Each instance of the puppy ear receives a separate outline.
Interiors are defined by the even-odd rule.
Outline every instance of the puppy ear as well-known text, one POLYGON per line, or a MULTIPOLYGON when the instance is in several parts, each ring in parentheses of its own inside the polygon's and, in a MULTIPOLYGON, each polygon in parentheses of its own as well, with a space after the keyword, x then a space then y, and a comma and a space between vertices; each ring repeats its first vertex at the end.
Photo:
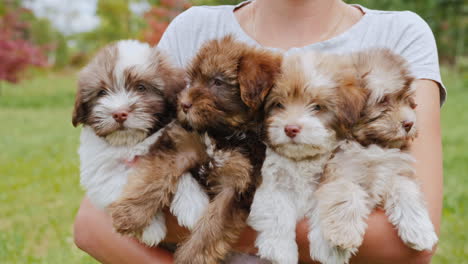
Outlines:
POLYGON ((84 123, 87 117, 87 108, 86 104, 83 99, 83 97, 80 90, 78 90, 75 100, 74 109, 72 115, 72 123, 74 127, 84 123))
POLYGON ((356 74, 352 72, 341 72, 340 84, 337 88, 338 103, 337 105, 336 114, 339 120, 346 128, 350 128, 354 124, 360 119, 361 113, 366 105, 369 94, 367 90, 362 86, 360 78, 356 74))
POLYGON ((171 62, 169 57, 162 51, 157 48, 153 48, 151 55, 152 56, 151 60, 154 61, 156 73, 152 74, 163 77, 164 86, 163 91, 166 102, 170 104, 171 107, 175 107, 177 103, 177 97, 180 92, 185 88, 186 84, 185 71, 182 69, 173 66, 171 62))
POLYGON ((175 107, 177 105, 177 101, 179 93, 185 88, 186 84, 185 72, 183 70, 173 68, 175 69, 171 69, 170 74, 165 76, 168 78, 164 81, 166 82, 164 89, 164 94, 166 99, 171 105, 175 107))
POLYGON ((238 79, 240 87, 240 93, 242 101, 249 107, 254 110, 258 109, 262 104, 265 98, 268 94, 274 84, 276 77, 280 74, 282 58, 279 54, 275 54, 271 52, 264 51, 252 50, 252 52, 248 52, 241 57, 239 64, 238 79))

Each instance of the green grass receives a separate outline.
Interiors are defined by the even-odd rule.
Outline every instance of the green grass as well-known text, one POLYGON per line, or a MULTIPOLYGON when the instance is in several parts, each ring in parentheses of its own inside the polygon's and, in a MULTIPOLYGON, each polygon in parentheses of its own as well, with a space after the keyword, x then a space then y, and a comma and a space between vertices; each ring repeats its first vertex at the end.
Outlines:
POLYGON ((468 190, 466 186, 468 171, 468 138, 466 137, 468 130, 468 112, 465 105, 468 101, 468 73, 460 74, 449 72, 445 69, 443 72, 443 79, 448 90, 448 99, 442 110, 442 124, 444 155, 444 204, 440 242, 438 250, 433 263, 455 264, 468 263, 468 218, 468 190))
MULTIPOLYGON (((41 263, 48 264, 77 263, 97 263, 76 248, 73 243, 72 232, 73 219, 83 194, 79 184, 77 147, 79 131, 71 126, 71 115, 75 86, 75 80, 72 74, 50 74, 25 81, 18 85, 1 84, 0 107, 0 263, 5 264, 41 263)), ((468 237, 467 208, 468 194, 465 183, 468 173, 468 139, 465 135, 468 130, 468 112, 465 107, 468 100, 468 78, 452 72, 444 71, 444 79, 449 90, 448 100, 442 111, 445 177, 445 192, 442 228, 439 248, 433 262, 437 264, 457 264, 468 263, 468 237)))
POLYGON ((46 264, 63 263, 96 263, 91 258, 77 249, 73 244, 72 223, 81 198, 83 194, 79 185, 77 148, 79 131, 71 126, 71 114, 75 87, 75 83, 71 76, 50 75, 26 81, 14 86, 2 84, 2 92, 0 96, 0 225, 0 264, 42 263, 46 264))

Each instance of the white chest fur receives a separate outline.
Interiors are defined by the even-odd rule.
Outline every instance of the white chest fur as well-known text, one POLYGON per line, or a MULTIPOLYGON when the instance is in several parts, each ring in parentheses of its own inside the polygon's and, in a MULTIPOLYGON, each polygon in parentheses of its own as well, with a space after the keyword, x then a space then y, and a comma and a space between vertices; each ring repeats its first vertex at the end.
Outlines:
POLYGON ((262 184, 256 191, 248 220, 249 225, 259 232, 255 243, 259 251, 259 255, 263 258, 269 260, 274 264, 296 264, 298 261, 298 251, 295 236, 296 223, 305 216, 310 217, 316 204, 314 200, 313 195, 317 187, 318 182, 322 174, 324 166, 330 155, 323 155, 316 158, 302 161, 295 161, 280 155, 267 147, 265 160, 262 167, 262 184))
POLYGON ((87 192, 87 195, 93 203, 100 208, 104 208, 117 199, 121 193, 124 186, 127 182, 128 175, 132 172, 133 168, 127 163, 134 160, 136 156, 144 155, 148 152, 149 148, 161 135, 163 130, 158 131, 141 142, 133 146, 114 146, 109 144, 102 138, 96 135, 90 127, 84 126, 81 133, 79 150, 80 162, 80 180, 81 184, 87 192))
POLYGON ((267 147, 265 160, 262 169, 262 188, 273 189, 280 191, 289 197, 294 204, 298 213, 297 217, 301 218, 311 209, 313 202, 313 194, 316 188, 325 164, 328 159, 328 156, 322 156, 316 159, 312 160, 295 161, 280 155, 267 147))

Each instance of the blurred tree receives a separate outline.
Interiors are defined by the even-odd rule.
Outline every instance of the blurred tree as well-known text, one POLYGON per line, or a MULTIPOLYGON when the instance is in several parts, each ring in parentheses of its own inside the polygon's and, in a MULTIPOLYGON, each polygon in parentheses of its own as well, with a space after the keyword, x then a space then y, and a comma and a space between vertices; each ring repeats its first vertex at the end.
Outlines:
POLYGON ((31 39, 31 24, 27 21, 23 20, 25 16, 31 15, 30 11, 19 6, 19 1, 7 1, 0 11, 0 80, 4 80, 10 82, 18 82, 20 75, 27 67, 32 66, 45 67, 47 64, 47 60, 45 54, 46 50, 44 46, 40 46, 31 39))
POLYGON ((110 42, 122 39, 132 38, 136 38, 142 26, 141 19, 133 14, 132 13, 129 8, 130 0, 98 0, 97 9, 97 14, 100 19, 100 24, 96 29, 90 32, 81 33, 73 35, 71 38, 76 41, 76 46, 79 47, 80 52, 90 52, 109 43, 110 42))
POLYGON ((153 45, 158 43, 164 32, 172 19, 176 17, 179 13, 189 8, 191 5, 188 1, 184 0, 162 0, 158 1, 152 1, 153 6, 150 10, 145 13, 144 17, 148 27, 144 29, 142 34, 143 36, 143 40, 153 45))
POLYGON ((69 61, 68 43, 66 37, 56 29, 54 28, 49 20, 45 18, 37 18, 32 12, 28 12, 24 14, 22 19, 30 24, 29 39, 34 43, 41 45, 46 53, 48 60, 49 64, 54 66, 56 68, 62 68, 68 65, 69 61))

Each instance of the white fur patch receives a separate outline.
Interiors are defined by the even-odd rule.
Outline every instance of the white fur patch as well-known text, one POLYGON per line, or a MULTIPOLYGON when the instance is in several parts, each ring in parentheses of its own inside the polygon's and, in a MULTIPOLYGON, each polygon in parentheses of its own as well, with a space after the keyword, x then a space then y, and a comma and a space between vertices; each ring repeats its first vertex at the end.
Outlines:
POLYGON ((132 145, 145 138, 147 133, 154 123, 154 118, 151 114, 141 110, 138 106, 142 99, 137 93, 129 92, 123 88, 115 91, 109 91, 109 93, 98 100, 96 105, 93 109, 93 114, 98 121, 97 129, 112 131, 115 131, 107 135, 111 144, 122 145, 132 145), (128 111, 128 116, 123 125, 123 129, 119 129, 120 124, 115 121, 112 114, 119 111, 128 111), (128 129, 131 131, 124 131, 128 129))
POLYGON ((209 197, 204 191, 198 183, 192 176, 190 173, 184 173, 178 181, 177 190, 174 197, 170 207, 170 210, 173 215, 177 217, 178 223, 182 226, 192 229, 207 207, 209 203, 209 197))
POLYGON ((399 236, 400 236, 404 243, 416 250, 432 250, 438 240, 437 236, 435 232, 421 193, 418 185, 415 181, 406 177, 396 176, 392 180, 392 186, 388 192, 384 206, 387 215, 391 223, 397 227, 399 236))
POLYGON ((114 70, 114 77, 117 82, 119 86, 123 86, 124 80, 124 71, 129 68, 134 67, 138 71, 142 71, 146 70, 148 66, 151 62, 149 61, 151 53, 151 47, 147 43, 143 43, 136 40, 122 40, 117 43, 117 47, 119 52, 118 57, 117 63, 114 70))
POLYGON ((165 238, 167 231, 164 214, 163 212, 158 212, 151 222, 149 226, 145 228, 143 232, 141 237, 141 241, 145 244, 152 247, 157 245, 165 238))
POLYGON ((81 133, 79 152, 80 160, 80 180, 81 184, 87 192, 88 196, 93 203, 100 208, 105 208, 119 197, 127 180, 129 174, 131 173, 132 169, 126 165, 124 161, 133 160, 135 156, 146 154, 150 147, 161 135, 163 130, 158 131, 138 144, 132 146, 128 145, 117 146, 111 145, 101 137, 97 136, 92 128, 84 126, 81 133))
POLYGON ((332 79, 330 74, 326 74, 320 71, 320 66, 316 63, 322 61, 319 59, 322 55, 313 51, 312 52, 308 52, 299 56, 302 65, 302 69, 308 81, 308 86, 313 87, 336 87, 336 82, 332 79))
POLYGON ((295 161, 280 155, 274 151, 267 147, 265 160, 262 167, 262 184, 256 191, 248 220, 249 225, 259 232, 256 242, 261 257, 269 260, 275 263, 289 263, 294 264, 298 262, 298 257, 297 246, 295 240, 295 229, 297 221, 303 218, 314 207, 313 195, 319 180, 323 168, 330 155, 325 155, 319 156, 314 160, 295 161))
POLYGON ((331 264, 342 264, 349 263, 349 260, 353 252, 350 250, 341 249, 335 246, 325 239, 325 235, 323 233, 323 227, 321 221, 320 222, 321 217, 319 214, 319 209, 315 206, 307 216, 309 221, 309 228, 308 239, 310 242, 310 247, 309 251, 312 259, 318 261, 322 263, 331 264))
POLYGON ((333 149, 336 141, 334 131, 326 128, 323 124, 320 119, 313 115, 308 111, 304 109, 294 109, 293 107, 289 107, 284 112, 271 117, 271 121, 268 127, 269 138, 272 145, 274 145, 276 150, 286 157, 297 159, 305 158, 329 152, 333 149), (301 132, 299 133, 293 138, 288 137, 285 131, 285 127, 288 125, 295 125, 301 127, 301 132))

